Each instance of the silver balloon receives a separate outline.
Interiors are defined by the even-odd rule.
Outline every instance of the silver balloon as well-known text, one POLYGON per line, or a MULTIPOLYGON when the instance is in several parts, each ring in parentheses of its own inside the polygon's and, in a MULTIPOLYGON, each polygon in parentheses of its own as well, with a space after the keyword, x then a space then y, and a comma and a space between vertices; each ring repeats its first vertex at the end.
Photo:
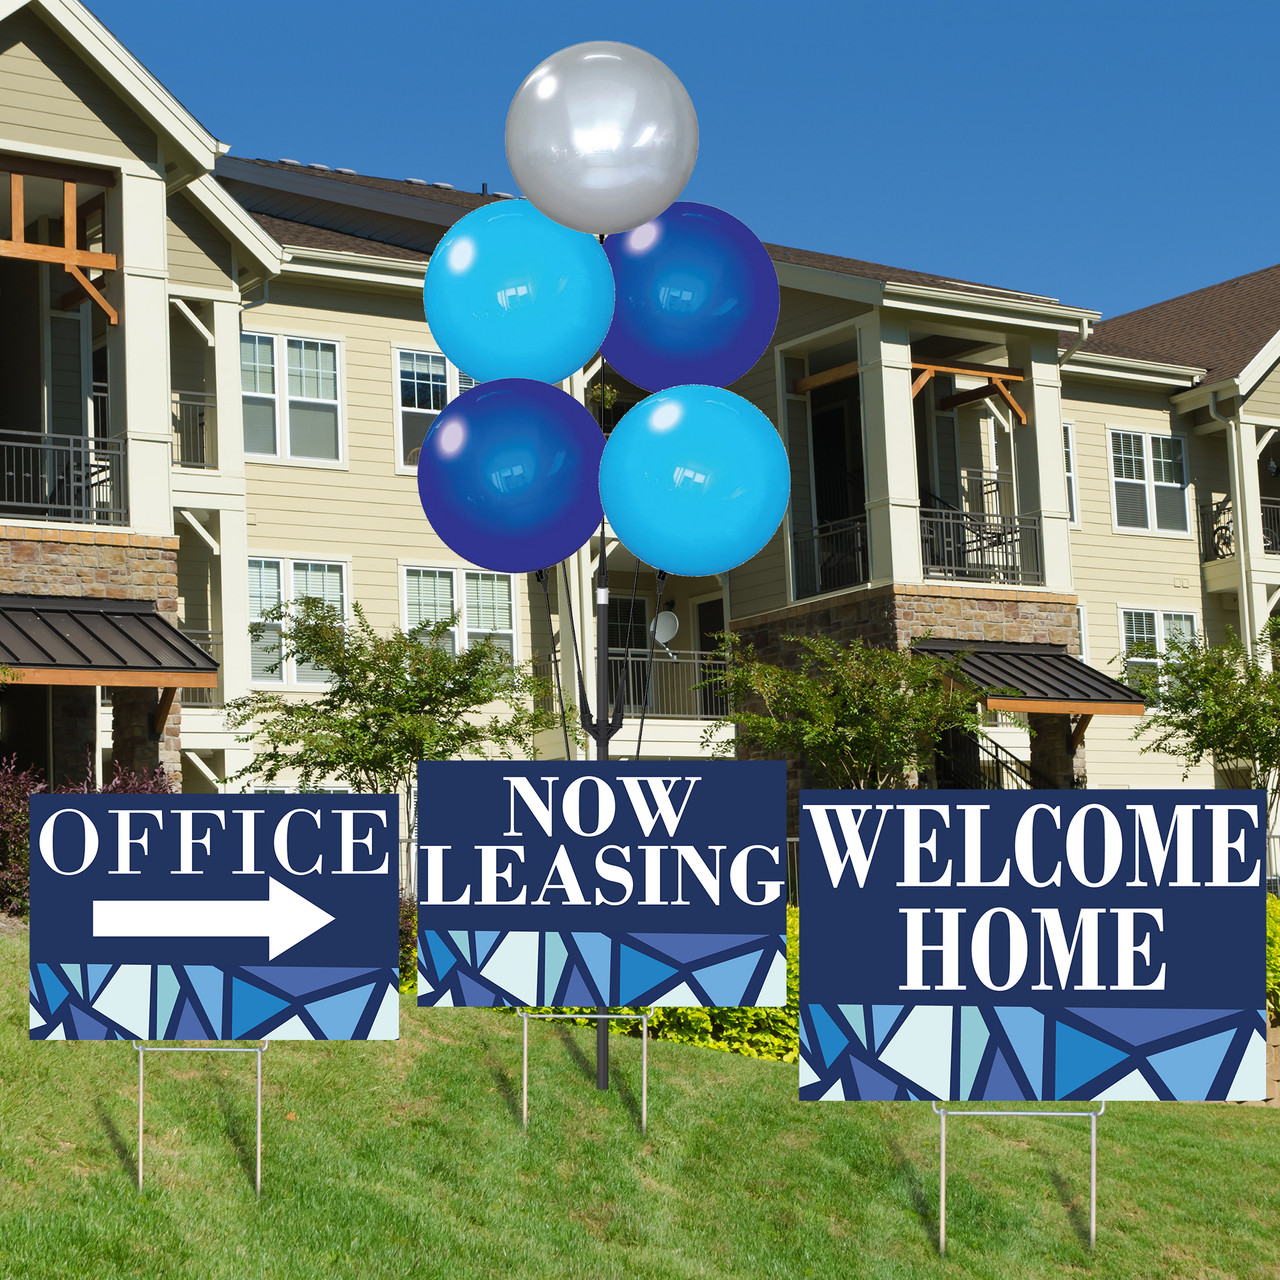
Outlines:
POLYGON ((506 151, 510 170, 523 193, 545 216, 576 230, 600 235, 630 230, 655 218, 679 197, 693 169, 698 150, 698 127, 693 105, 683 85, 665 64, 641 49, 617 42, 596 41, 571 46, 547 58, 526 78, 512 101, 506 121, 506 151))

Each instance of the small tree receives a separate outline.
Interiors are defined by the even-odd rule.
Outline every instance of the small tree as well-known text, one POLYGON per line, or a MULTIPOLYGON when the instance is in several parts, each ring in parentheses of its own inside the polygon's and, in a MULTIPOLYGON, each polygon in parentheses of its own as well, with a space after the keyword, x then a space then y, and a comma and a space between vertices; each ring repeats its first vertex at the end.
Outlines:
POLYGON ((704 734, 704 745, 710 745, 724 724, 736 726, 738 742, 773 755, 803 755, 818 786, 840 789, 901 788, 929 766, 937 741, 950 730, 976 732, 980 724, 976 693, 954 663, 935 656, 871 645, 859 639, 841 645, 826 637, 786 637, 800 649, 795 665, 783 667, 758 660, 752 646, 731 634, 724 637, 725 668, 706 683, 726 697, 730 711, 704 734))
MULTIPOLYGON (((1210 645, 1197 638, 1168 638, 1160 667, 1135 665, 1126 677, 1146 698, 1149 710, 1137 726, 1132 737, 1149 739, 1141 748, 1143 753, 1158 751, 1182 759, 1185 779, 1192 768, 1210 760, 1230 785, 1266 791, 1269 828, 1274 826, 1280 803, 1280 621, 1271 619, 1264 627, 1252 652, 1230 628, 1222 644, 1210 645)), ((1156 657, 1154 651, 1134 650, 1129 658, 1156 657)))
POLYGON ((446 646, 454 618, 406 632, 398 628, 386 635, 377 634, 357 603, 353 621, 345 625, 337 610, 322 601, 308 598, 291 607, 277 606, 252 631, 260 638, 270 623, 279 627, 280 658, 306 663, 329 673, 328 682, 316 698, 261 691, 230 701, 226 710, 229 727, 241 731, 237 740, 257 747, 253 760, 233 777, 274 781, 283 770, 294 770, 303 789, 337 778, 366 793, 398 794, 403 798, 410 831, 415 829, 413 782, 417 761, 533 753, 535 734, 556 725, 557 717, 547 708, 548 684, 512 661, 490 638, 473 644, 455 655, 446 646))

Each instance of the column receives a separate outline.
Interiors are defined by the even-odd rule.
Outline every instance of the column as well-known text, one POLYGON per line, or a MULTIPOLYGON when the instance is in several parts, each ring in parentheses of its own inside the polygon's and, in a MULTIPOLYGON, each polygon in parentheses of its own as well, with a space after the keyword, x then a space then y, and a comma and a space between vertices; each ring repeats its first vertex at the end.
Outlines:
POLYGON ((904 322, 887 320, 879 309, 857 320, 863 441, 870 557, 871 582, 919 583, 923 581, 919 495, 911 389, 911 357, 909 331, 904 322))
POLYGON ((1073 590, 1069 537, 1069 519, 1062 428, 1061 389, 1056 334, 1036 335, 1010 338, 1007 343, 1011 365, 1022 369, 1026 381, 1008 385, 1029 418, 1026 426, 1014 425, 1014 445, 1018 514, 1039 515, 1041 526, 1041 566, 1044 586, 1057 591, 1073 590))

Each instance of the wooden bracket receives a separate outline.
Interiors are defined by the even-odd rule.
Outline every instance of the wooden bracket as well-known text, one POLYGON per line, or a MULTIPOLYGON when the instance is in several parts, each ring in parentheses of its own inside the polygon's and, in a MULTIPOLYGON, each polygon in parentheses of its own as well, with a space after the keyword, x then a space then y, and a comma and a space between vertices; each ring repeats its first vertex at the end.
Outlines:
POLYGON ((926 367, 915 379, 912 384, 911 391, 913 401, 920 392, 931 379, 934 375, 935 370, 931 367, 926 367))
POLYGON ((999 396, 1004 400, 1023 426, 1027 424, 1027 415, 1011 394, 1001 378, 993 377, 986 385, 949 396, 939 402, 938 408, 946 410, 999 396))
POLYGON ((992 377, 992 383, 997 391, 1007 403, 1012 412, 1017 416, 1021 424, 1025 426, 1027 422, 1027 414, 1005 385, 1003 379, 992 377))
POLYGON ((173 704, 178 686, 170 685, 161 689, 159 700, 154 719, 154 731, 157 737, 163 735, 166 722, 173 704))
POLYGON ((118 325, 118 314, 101 293, 77 265, 64 265, 64 269, 77 283, 80 288, 63 298, 60 304, 66 310, 68 303, 83 295, 95 302, 106 314, 110 325, 118 325))
POLYGON ((1093 717, 1089 714, 1082 714, 1077 717, 1073 726, 1071 736, 1071 745, 1073 752, 1077 751, 1083 743, 1086 731, 1093 717))

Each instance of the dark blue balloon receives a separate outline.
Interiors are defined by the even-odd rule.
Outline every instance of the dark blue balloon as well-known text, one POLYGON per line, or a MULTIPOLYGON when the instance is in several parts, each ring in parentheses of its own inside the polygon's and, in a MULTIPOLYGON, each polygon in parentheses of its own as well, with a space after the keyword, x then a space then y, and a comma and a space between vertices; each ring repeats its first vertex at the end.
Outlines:
POLYGON ((727 386, 745 374, 766 350, 776 327, 780 301, 777 275, 766 248, 742 222, 713 206, 677 201, 658 217, 628 232, 608 236, 603 244, 616 282, 616 305, 612 324, 601 348, 604 359, 626 378, 648 391, 689 384, 727 386))
POLYGON ((602 520, 597 477, 605 436, 583 404, 547 383, 523 379, 502 379, 478 385, 452 401, 435 420, 420 452, 417 483, 424 513, 438 536, 457 554, 483 568, 506 573, 529 572, 556 564, 583 547, 602 520))

